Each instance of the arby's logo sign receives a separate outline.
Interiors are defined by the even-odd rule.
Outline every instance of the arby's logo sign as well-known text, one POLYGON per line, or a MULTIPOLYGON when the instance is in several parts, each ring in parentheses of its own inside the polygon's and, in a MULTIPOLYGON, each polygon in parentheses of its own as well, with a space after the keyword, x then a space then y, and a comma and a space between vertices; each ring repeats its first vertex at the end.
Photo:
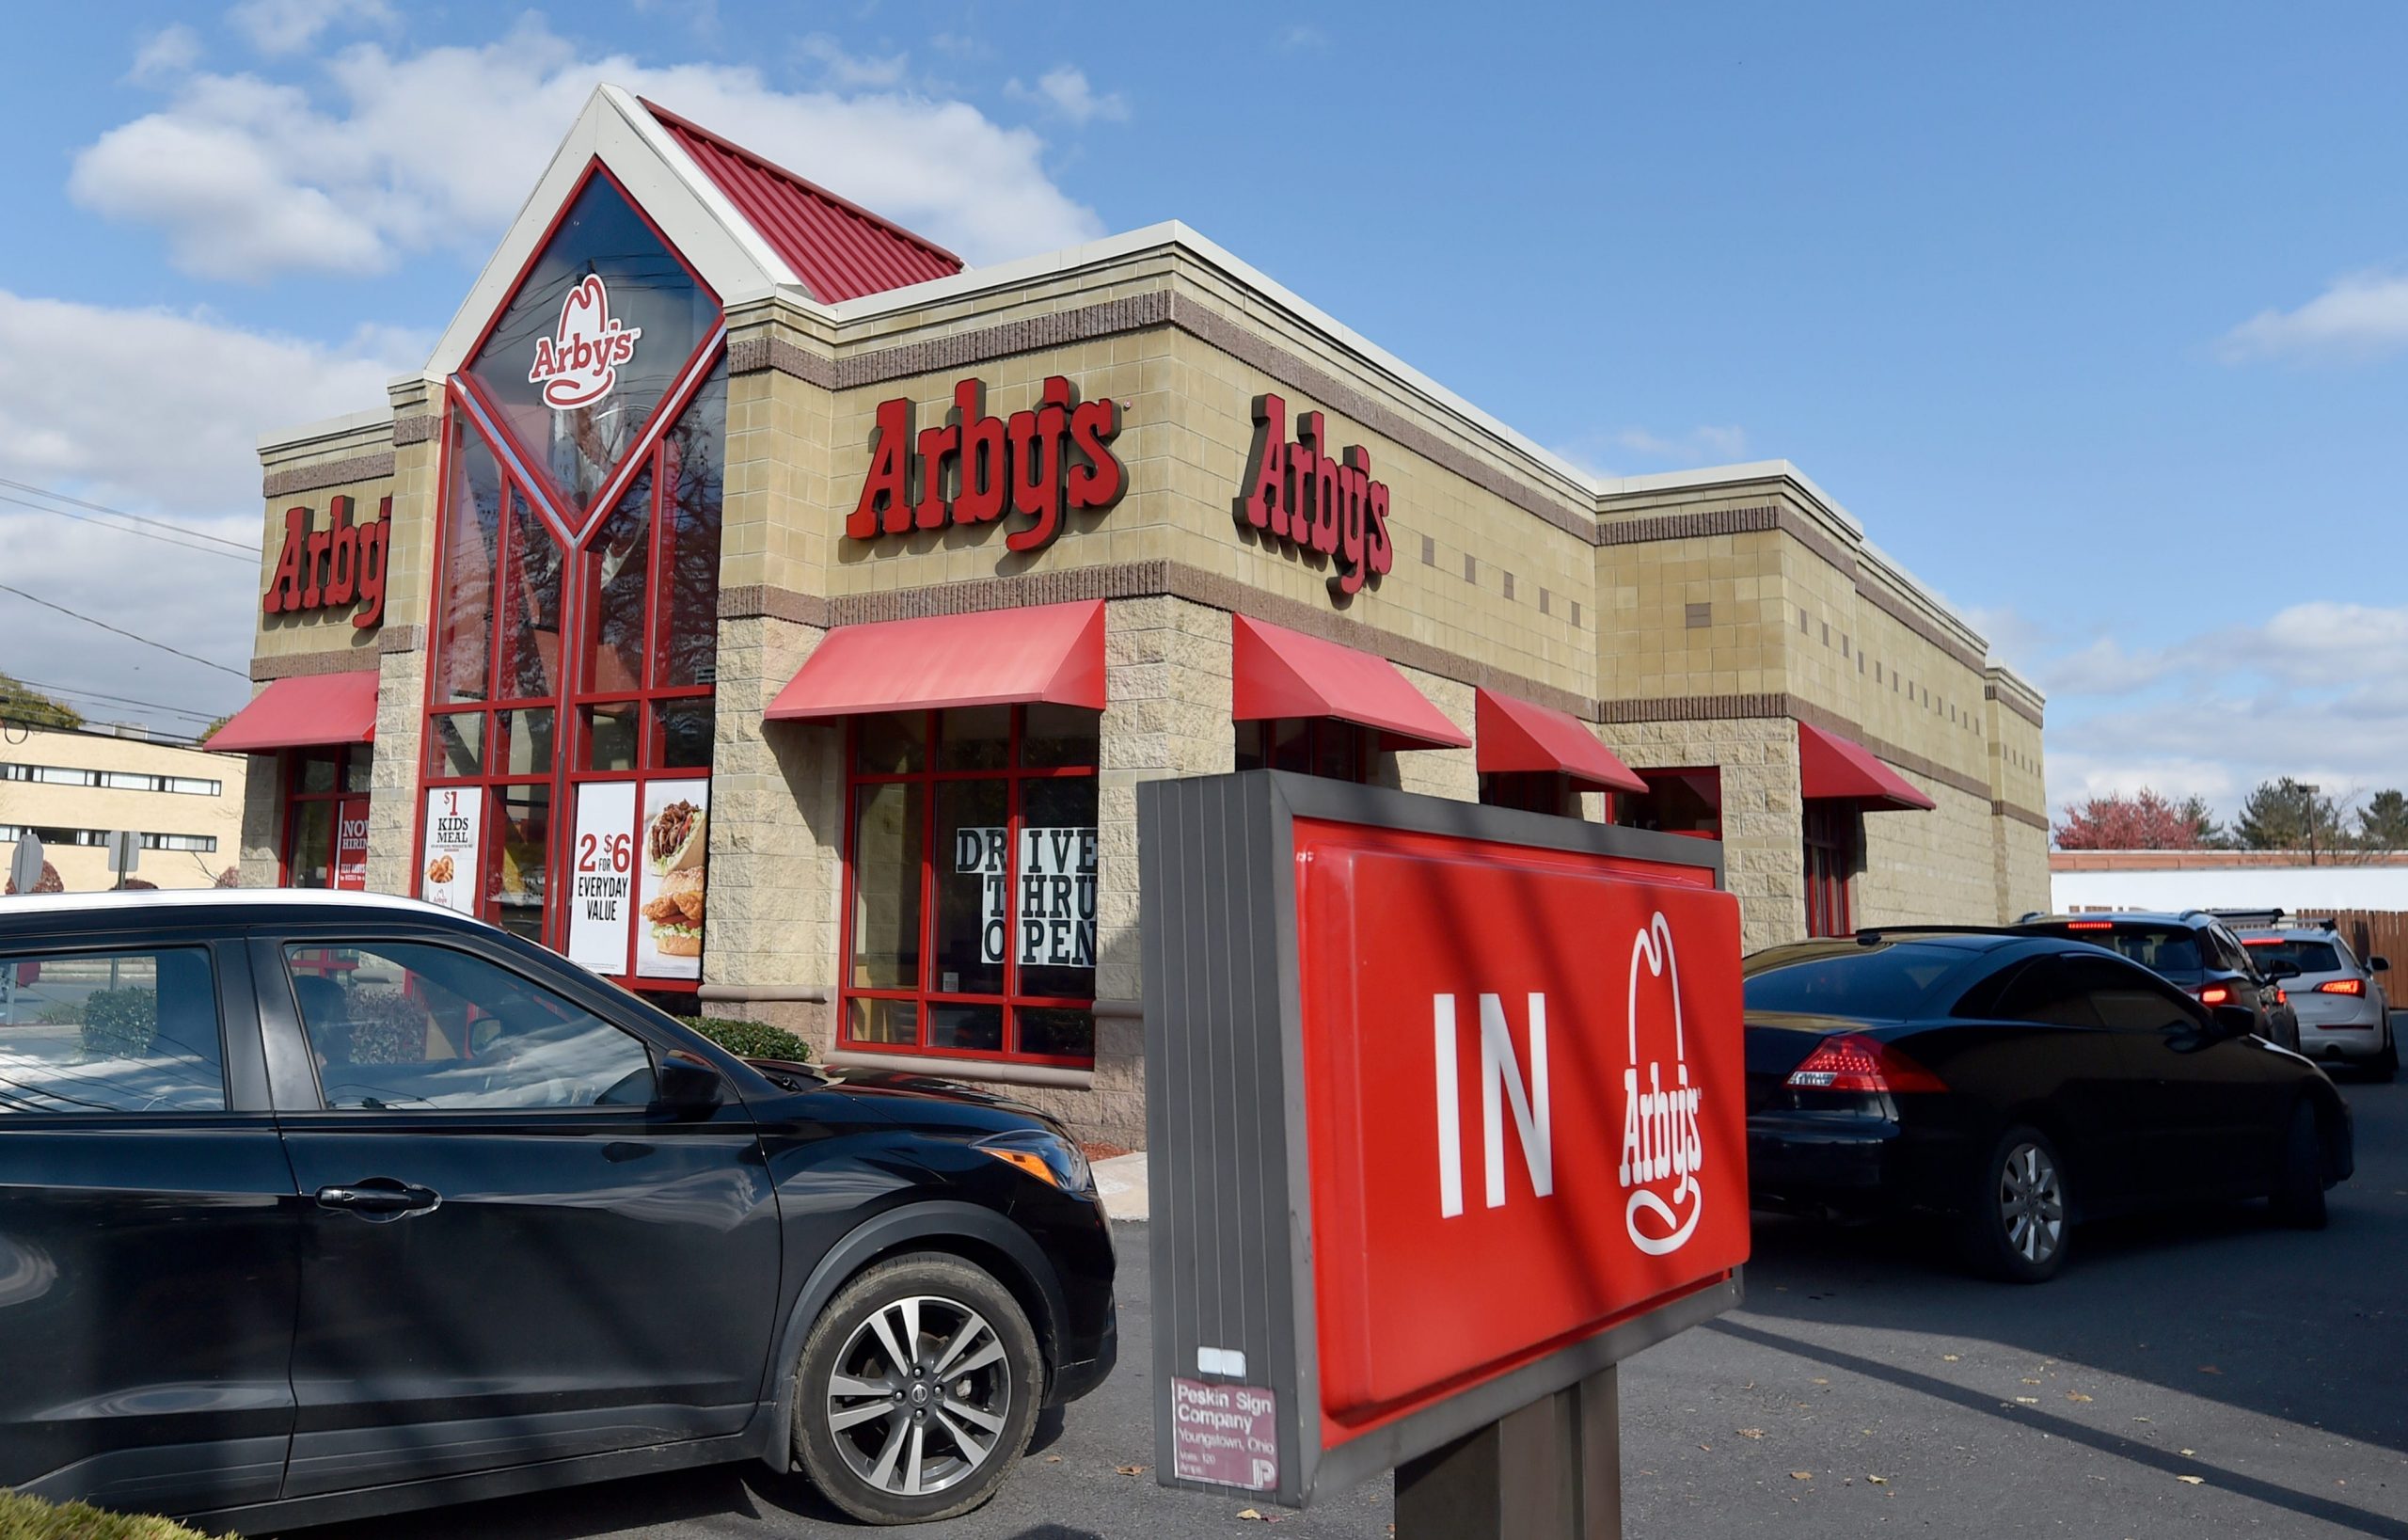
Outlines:
POLYGON ((1040 549, 1058 536, 1066 513, 1108 510, 1128 490, 1129 473, 1112 446, 1122 426, 1119 403, 1107 398, 1083 403, 1067 375, 1044 378, 1036 406, 1000 419, 985 410, 985 382, 974 378, 959 381, 945 422, 915 430, 913 400, 895 397, 877 406, 870 466, 855 508, 846 520, 846 535, 854 540, 993 522, 1011 513, 1030 520, 1006 533, 1004 544, 1014 553, 1040 549))
POLYGON ((599 274, 589 274, 564 295, 554 336, 537 340, 534 357, 527 376, 529 383, 542 386, 543 401, 557 410, 592 405, 608 395, 616 387, 618 367, 632 361, 643 328, 626 326, 611 315, 607 288, 599 274))
POLYGON ((1390 495, 1386 483, 1372 479, 1369 450, 1357 445, 1338 452, 1328 444, 1323 415, 1314 410, 1298 416, 1295 442, 1288 442, 1288 412, 1283 397, 1267 393, 1257 398, 1253 406, 1256 430, 1243 493, 1233 501, 1236 519, 1270 540, 1334 561, 1337 570, 1327 580, 1332 596, 1349 598, 1372 579, 1393 569, 1393 547, 1387 527, 1390 495))
POLYGON ((352 619, 356 628, 367 630, 382 623, 392 499, 380 499, 378 518, 354 523, 355 500, 341 496, 331 498, 327 526, 315 529, 312 509, 295 505, 286 512, 284 540, 270 582, 262 596, 261 611, 266 615, 358 607, 352 619))
POLYGON ((1624 1215, 1627 1237, 1640 1251, 1657 1257, 1678 1251, 1695 1232, 1703 1210, 1703 1188, 1697 1178, 1703 1153, 1698 1119, 1704 1088, 1690 1083, 1676 953, 1671 925, 1659 910, 1633 940, 1627 992, 1627 1057, 1624 1072, 1624 1127, 1619 1180, 1626 1195, 1624 1215), (1660 1056, 1668 1045, 1671 1053, 1669 1068, 1660 1056))

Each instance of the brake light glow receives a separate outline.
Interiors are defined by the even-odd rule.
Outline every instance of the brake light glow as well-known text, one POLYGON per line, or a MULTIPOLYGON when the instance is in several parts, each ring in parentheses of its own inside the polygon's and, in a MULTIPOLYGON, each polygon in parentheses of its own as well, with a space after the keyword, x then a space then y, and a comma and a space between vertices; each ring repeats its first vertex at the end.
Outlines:
POLYGON ((1895 1048, 1865 1034, 1847 1033, 1824 1040, 1789 1076, 1785 1084, 1792 1088, 1866 1093, 1945 1091, 1948 1088, 1938 1076, 1895 1048))
POLYGON ((2067 929, 2085 930, 2107 930, 2113 929, 2113 921, 2071 921, 2067 923, 2067 929))
POLYGON ((2204 1005, 2214 1006, 2228 1004, 2232 999, 2232 991, 2225 985, 2206 985, 2197 992, 2197 997, 2204 1005))
POLYGON ((2287 991, 2277 984, 2276 989, 2276 1001, 2278 1005, 2289 1005, 2289 999, 2287 991))
POLYGON ((2357 978, 2345 978, 2332 980, 2316 985, 2316 992, 2352 996, 2363 996, 2365 992, 2364 981, 2357 978))
POLYGON ((2243 938, 2243 945, 2247 946, 2276 946, 2288 945, 2287 941, 2280 937, 2266 937, 2262 938, 2243 938))

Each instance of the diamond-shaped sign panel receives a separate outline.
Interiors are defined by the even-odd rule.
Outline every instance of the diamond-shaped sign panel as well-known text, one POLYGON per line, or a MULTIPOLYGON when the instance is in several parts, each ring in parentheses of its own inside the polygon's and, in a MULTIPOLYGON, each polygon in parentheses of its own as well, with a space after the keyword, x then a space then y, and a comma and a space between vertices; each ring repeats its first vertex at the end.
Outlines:
POLYGON ((599 168, 590 175, 466 372, 494 407, 524 457, 547 474, 580 529, 595 494, 637 442, 662 400, 719 318, 719 305, 599 168))

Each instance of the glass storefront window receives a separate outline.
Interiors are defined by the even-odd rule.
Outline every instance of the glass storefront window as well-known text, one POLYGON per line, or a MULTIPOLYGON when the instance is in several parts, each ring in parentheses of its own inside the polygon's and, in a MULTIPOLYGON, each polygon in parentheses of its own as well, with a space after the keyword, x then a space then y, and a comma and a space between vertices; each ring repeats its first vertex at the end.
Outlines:
POLYGON ((452 476, 445 512, 444 581, 436 624, 434 700, 436 705, 482 701, 487 698, 492 593, 501 540, 501 480, 497 460, 481 437, 455 419, 452 446, 452 476))
POLYGON ((613 692, 642 689, 646 599, 649 593, 652 480, 648 469, 639 473, 603 525, 593 546, 597 590, 594 596, 594 617, 587 657, 587 688, 613 692))
POLYGON ((430 717, 427 737, 427 774, 436 778, 473 777, 483 772, 483 713, 476 712, 446 712, 430 717))
POLYGON ((1369 782, 1374 734, 1352 722, 1330 718, 1286 718, 1235 722, 1235 766, 1236 770, 1277 769, 1357 783, 1369 782))
POLYGON ((601 771, 623 771, 636 769, 641 719, 639 706, 633 702, 620 702, 584 707, 585 740, 587 748, 584 769, 601 771))
POLYGON ((1093 711, 1046 706, 981 707, 862 717, 852 724, 851 803, 855 813, 848 852, 848 945, 842 1042, 854 1048, 1076 1065, 1091 1062, 1100 864, 1097 772, 1100 717, 1093 711))
POLYGON ((295 888, 363 890, 366 884, 367 832, 373 759, 372 745, 287 752, 283 765, 284 803, 281 821, 281 883, 295 888))

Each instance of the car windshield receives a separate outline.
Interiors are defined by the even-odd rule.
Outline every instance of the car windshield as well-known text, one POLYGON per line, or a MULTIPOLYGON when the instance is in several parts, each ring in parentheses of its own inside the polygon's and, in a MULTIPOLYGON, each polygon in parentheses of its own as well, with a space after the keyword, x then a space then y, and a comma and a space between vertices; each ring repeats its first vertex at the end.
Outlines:
POLYGON ((2265 938, 2246 940, 2250 955, 2261 970, 2271 965, 2288 964, 2305 974, 2342 973, 2346 969, 2334 945, 2325 941, 2306 939, 2265 938))
POLYGON ((2200 971, 2204 966, 2197 940, 2188 929, 2118 925, 2108 928, 2092 929, 2080 922, 2050 928, 2053 933, 2111 949, 2158 973, 2200 971))
POLYGON ((1744 1007, 1751 1011, 1834 1015, 1859 1019, 1903 1020, 1943 1014, 1956 992, 1955 978, 1980 956, 1959 947, 1904 942, 1838 951, 1784 949, 1750 960, 1744 988, 1744 1007))

